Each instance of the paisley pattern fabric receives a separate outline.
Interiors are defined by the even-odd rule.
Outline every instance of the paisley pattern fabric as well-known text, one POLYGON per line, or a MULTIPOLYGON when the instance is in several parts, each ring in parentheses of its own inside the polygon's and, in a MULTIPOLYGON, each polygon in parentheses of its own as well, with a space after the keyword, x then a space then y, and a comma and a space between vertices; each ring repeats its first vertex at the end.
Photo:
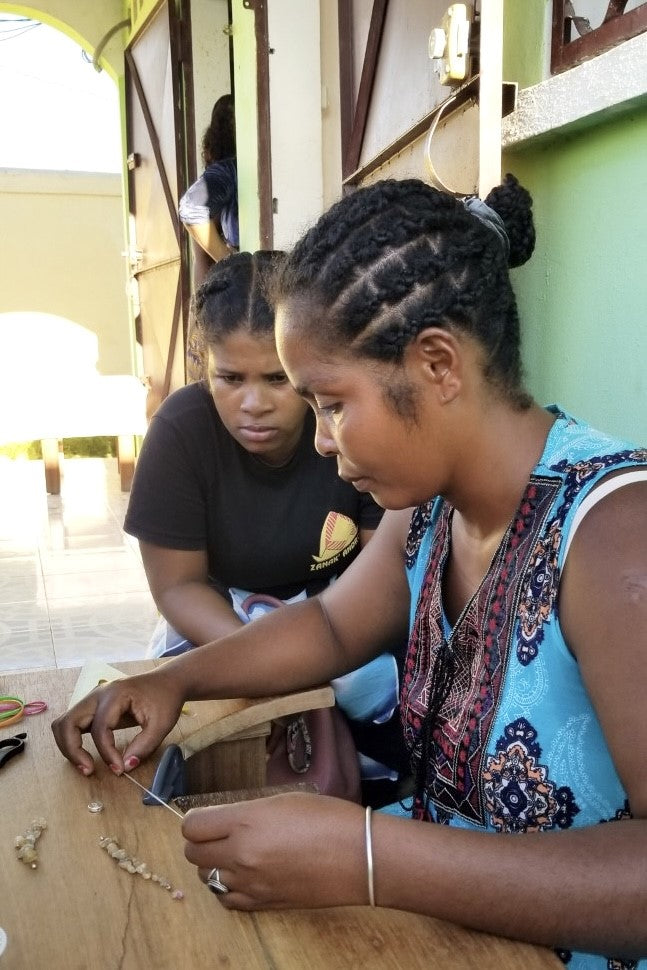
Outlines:
POLYGON ((491 824, 498 831, 518 833, 530 830, 540 831, 558 827, 564 829, 570 827, 579 809, 568 786, 557 787, 549 776, 548 767, 540 763, 541 750, 536 732, 524 718, 520 718, 515 722, 506 726, 504 734, 496 743, 496 755, 488 757, 482 775, 485 798, 491 824))
MULTIPOLYGON (((400 710, 407 744, 414 753, 420 750, 420 732, 433 688, 431 675, 438 650, 450 650, 454 666, 453 683, 440 707, 433 732, 430 763, 426 768, 427 798, 414 803, 413 816, 460 827, 510 833, 553 831, 625 817, 631 812, 598 721, 560 627, 557 601, 565 544, 576 509, 594 485, 609 471, 647 464, 647 451, 607 437, 552 407, 556 417, 540 460, 534 469, 519 506, 483 580, 445 640, 441 580, 449 556, 453 509, 440 497, 414 511, 406 551, 407 573, 411 591, 410 638, 402 685, 400 710)), ((571 969, 646 967, 647 961, 636 963, 563 951, 558 953, 571 969)))
MULTIPOLYGON (((525 573, 537 544, 540 530, 557 491, 556 483, 537 481, 528 486, 517 515, 499 548, 488 572, 476 593, 467 605, 450 641, 455 665, 453 686, 443 706, 435 737, 437 756, 430 782, 430 794, 433 802, 469 821, 485 825, 484 791, 481 778, 486 754, 485 743, 491 729, 509 660, 509 649, 518 611, 519 592, 515 578, 519 573, 525 573)), ((434 651, 442 641, 441 577, 449 552, 451 511, 444 502, 438 519, 428 565, 421 588, 405 666, 403 698, 406 712, 405 738, 412 748, 428 706, 428 696, 434 651)))

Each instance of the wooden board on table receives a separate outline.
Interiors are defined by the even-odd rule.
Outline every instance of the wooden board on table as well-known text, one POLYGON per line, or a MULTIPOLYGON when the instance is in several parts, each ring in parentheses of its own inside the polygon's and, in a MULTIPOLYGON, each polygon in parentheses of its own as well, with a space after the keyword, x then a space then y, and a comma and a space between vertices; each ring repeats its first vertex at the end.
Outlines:
MULTIPOLYGON (((276 719, 309 710, 334 706, 334 693, 331 687, 325 686, 268 698, 230 698, 213 701, 193 701, 185 705, 178 727, 182 735, 181 747, 183 755, 187 758, 216 742, 268 734, 269 729, 263 726, 276 719)), ((68 709, 100 684, 155 669, 161 661, 146 660, 139 662, 120 663, 118 668, 100 661, 92 661, 85 664, 77 674, 77 679, 67 704, 68 709)))
POLYGON ((329 686, 316 688, 275 697, 233 702, 238 706, 218 719, 199 728, 184 740, 181 746, 183 756, 187 758, 217 742, 230 739, 249 731, 257 726, 286 716, 320 708, 330 707, 334 705, 334 693, 329 686))
POLYGON ((185 813, 194 808, 228 804, 235 804, 239 802, 289 793, 318 793, 316 786, 306 783, 296 783, 292 785, 261 786, 262 787, 210 792, 179 796, 173 799, 173 804, 181 811, 185 813))

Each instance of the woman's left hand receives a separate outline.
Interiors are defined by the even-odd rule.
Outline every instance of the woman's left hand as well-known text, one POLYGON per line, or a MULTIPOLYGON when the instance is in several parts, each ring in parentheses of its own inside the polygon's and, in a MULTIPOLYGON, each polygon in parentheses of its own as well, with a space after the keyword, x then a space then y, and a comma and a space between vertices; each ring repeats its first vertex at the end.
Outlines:
POLYGON ((278 908, 308 908, 368 903, 364 810, 354 803, 316 794, 289 793, 240 803, 191 810, 183 820, 182 831, 186 839, 185 857, 198 868, 198 876, 206 883, 209 873, 217 867, 220 881, 230 892, 219 894, 220 901, 228 908, 246 910, 278 908))

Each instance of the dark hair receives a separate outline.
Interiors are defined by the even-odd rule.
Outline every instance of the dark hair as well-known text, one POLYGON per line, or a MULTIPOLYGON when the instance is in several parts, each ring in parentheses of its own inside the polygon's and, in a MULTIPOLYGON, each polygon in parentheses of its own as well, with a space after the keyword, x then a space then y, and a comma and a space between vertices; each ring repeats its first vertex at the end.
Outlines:
POLYGON ((274 313, 266 294, 266 280, 271 270, 284 254, 278 252, 260 251, 253 254, 248 252, 235 253, 214 265, 195 294, 195 307, 197 331, 206 345, 216 343, 225 336, 242 328, 253 334, 274 336, 274 313))
POLYGON ((220 97, 215 103, 212 110, 210 125, 205 129, 202 140, 202 159, 205 166, 226 158, 235 157, 236 153, 236 143, 234 101, 231 94, 227 94, 220 97))
POLYGON ((516 303, 509 279, 508 266, 519 266, 531 256, 535 240, 530 194, 510 175, 489 194, 485 202, 503 221, 498 231, 467 208, 463 200, 439 191, 420 180, 388 180, 360 189, 338 202, 301 238, 279 268, 271 285, 274 303, 297 296, 313 302, 323 313, 304 317, 300 325, 316 319, 317 337, 333 347, 343 345, 357 356, 392 362, 401 361, 405 347, 426 327, 458 328, 477 339, 485 351, 487 379, 519 406, 528 407, 530 400, 521 387, 520 333, 516 303))

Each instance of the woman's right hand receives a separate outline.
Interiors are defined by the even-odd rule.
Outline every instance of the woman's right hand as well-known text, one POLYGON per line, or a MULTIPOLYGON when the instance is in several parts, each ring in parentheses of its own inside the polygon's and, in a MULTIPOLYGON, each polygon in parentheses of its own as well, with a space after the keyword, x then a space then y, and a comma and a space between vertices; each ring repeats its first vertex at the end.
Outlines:
POLYGON ((133 769, 156 749, 178 720, 184 700, 181 685, 161 667, 153 672, 124 679, 96 688, 67 712, 54 720, 51 725, 56 743, 62 753, 86 776, 94 772, 94 758, 83 748, 82 735, 89 732, 101 757, 117 775, 133 769), (131 727, 139 724, 141 730, 121 753, 116 746, 113 732, 117 729, 131 727))

